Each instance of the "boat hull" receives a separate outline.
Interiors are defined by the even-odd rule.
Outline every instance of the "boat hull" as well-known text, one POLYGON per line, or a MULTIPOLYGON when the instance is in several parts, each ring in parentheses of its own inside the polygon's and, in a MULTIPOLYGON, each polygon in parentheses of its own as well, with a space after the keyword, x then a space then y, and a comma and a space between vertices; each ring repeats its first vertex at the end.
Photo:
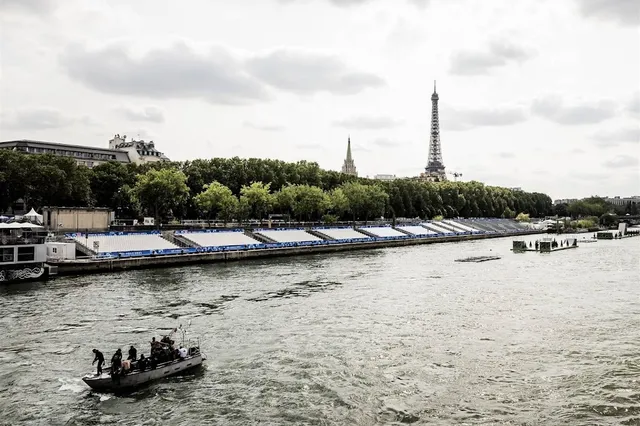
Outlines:
POLYGON ((158 365, 156 369, 150 370, 146 370, 143 372, 135 371, 126 375, 126 376, 113 379, 109 373, 109 369, 105 369, 101 376, 87 374, 82 379, 88 386, 97 391, 108 392, 120 391, 133 389, 161 379, 167 377, 201 366, 206 357, 200 353, 182 360, 166 363, 158 365))

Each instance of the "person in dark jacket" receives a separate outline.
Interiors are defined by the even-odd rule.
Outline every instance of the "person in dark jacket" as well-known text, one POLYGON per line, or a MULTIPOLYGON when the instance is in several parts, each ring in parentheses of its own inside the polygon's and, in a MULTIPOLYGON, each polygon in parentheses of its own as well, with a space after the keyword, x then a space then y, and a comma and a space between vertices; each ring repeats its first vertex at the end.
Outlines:
POLYGON ((95 357, 92 363, 92 365, 96 363, 96 361, 98 362, 97 369, 97 376, 100 376, 102 373, 102 366, 104 363, 104 357, 102 353, 98 350, 97 349, 93 349, 92 351, 95 355, 95 357))
POLYGON ((131 346, 128 352, 128 356, 129 355, 127 359, 133 362, 137 360, 137 350, 132 346, 131 346))
POLYGON ((121 367, 122 355, 121 349, 117 349, 117 350, 112 357, 111 361, 112 371, 113 373, 121 367))

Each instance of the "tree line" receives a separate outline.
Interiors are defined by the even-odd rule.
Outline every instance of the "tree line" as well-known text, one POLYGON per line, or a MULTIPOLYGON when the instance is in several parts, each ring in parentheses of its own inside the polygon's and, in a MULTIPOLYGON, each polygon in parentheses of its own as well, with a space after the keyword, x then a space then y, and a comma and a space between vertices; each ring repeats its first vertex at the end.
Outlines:
POLYGON ((317 163, 304 161, 293 163, 267 159, 214 158, 182 162, 168 162, 140 165, 109 162, 90 168, 76 165, 74 159, 49 155, 35 155, 5 150, 0 152, 0 210, 5 211, 19 199, 23 199, 28 207, 59 206, 92 206, 113 208, 119 218, 135 218, 146 215, 162 218, 197 219, 261 219, 272 213, 286 214, 301 220, 366 220, 383 216, 388 218, 479 217, 514 217, 520 212, 536 217, 554 214, 551 200, 547 195, 485 185, 479 182, 427 182, 408 178, 382 182, 321 169, 317 163))

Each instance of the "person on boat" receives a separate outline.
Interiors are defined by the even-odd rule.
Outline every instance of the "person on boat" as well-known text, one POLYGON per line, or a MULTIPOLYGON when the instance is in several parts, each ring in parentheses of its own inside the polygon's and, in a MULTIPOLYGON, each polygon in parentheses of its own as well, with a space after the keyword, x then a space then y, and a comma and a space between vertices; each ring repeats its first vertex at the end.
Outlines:
POLYGON ((137 351, 134 346, 130 346, 130 348, 128 352, 128 356, 129 355, 127 359, 133 362, 137 360, 137 351))
POLYGON ((179 351, 179 355, 180 359, 185 359, 187 356, 187 349, 181 346, 180 345, 179 351))
POLYGON ((141 354, 137 364, 138 367, 141 372, 145 371, 145 370, 147 366, 148 360, 149 359, 145 358, 144 354, 141 354))
POLYGON ((102 365, 105 363, 103 353, 96 349, 91 350, 95 355, 95 357, 92 363, 92 365, 96 363, 96 361, 98 362, 97 369, 97 374, 95 375, 100 376, 102 373, 102 365))
POLYGON ((114 372, 121 367, 122 359, 122 353, 120 347, 114 354, 112 357, 111 361, 112 371, 114 372))

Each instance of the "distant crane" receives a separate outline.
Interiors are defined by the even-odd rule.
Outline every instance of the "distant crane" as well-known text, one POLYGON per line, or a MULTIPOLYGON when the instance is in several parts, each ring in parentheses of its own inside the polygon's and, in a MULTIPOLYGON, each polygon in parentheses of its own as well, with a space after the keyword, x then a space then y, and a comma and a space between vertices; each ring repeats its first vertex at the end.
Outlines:
POLYGON ((449 172, 448 174, 452 175, 454 178, 454 182, 457 182, 457 178, 460 177, 462 177, 462 173, 454 172, 449 172))

